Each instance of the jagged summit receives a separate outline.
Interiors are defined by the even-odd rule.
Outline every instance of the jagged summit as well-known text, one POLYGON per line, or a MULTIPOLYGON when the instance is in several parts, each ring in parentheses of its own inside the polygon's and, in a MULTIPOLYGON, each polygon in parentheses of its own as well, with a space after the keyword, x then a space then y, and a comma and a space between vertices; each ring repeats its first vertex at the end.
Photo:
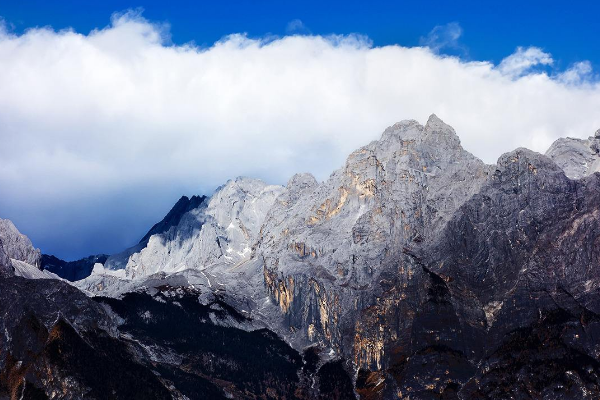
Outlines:
POLYGON ((200 206, 200 205, 206 198, 206 196, 197 196, 195 195, 190 198, 186 196, 182 196, 163 219, 152 227, 140 241, 139 243, 145 243, 153 235, 162 233, 166 231, 171 227, 177 225, 184 214, 200 206))
POLYGON ((297 173, 290 178, 287 183, 285 187, 294 188, 304 188, 311 187, 318 183, 316 179, 312 174, 308 173, 297 173))
POLYGON ((502 154, 499 158, 496 165, 496 169, 514 169, 516 173, 528 173, 561 174, 565 174, 562 168, 550 157, 523 147, 521 147, 512 151, 502 154))
POLYGON ((435 114, 431 114, 428 119, 425 125, 421 125, 417 120, 403 120, 385 129, 382 135, 382 140, 391 135, 396 135, 406 139, 414 138, 419 132, 426 130, 429 132, 450 133, 456 136, 456 134, 453 128, 442 120, 435 114))
MULTIPOLYGON (((263 222, 264 216, 283 189, 281 186, 269 185, 258 179, 238 177, 219 187, 210 198, 198 197, 182 198, 160 224, 158 229, 150 231, 146 241, 119 254, 109 257, 102 271, 124 269, 127 278, 143 278, 156 273, 163 272, 173 273, 187 269, 201 270, 216 263, 234 264, 249 258, 253 244, 263 222)), ((88 281, 81 284, 87 287, 88 281)))
POLYGON ((387 157, 392 155, 400 148, 414 146, 418 143, 424 148, 418 151, 439 153, 442 152, 464 152, 460 140, 453 128, 445 123, 434 114, 432 114, 425 125, 422 125, 418 122, 414 120, 405 120, 397 123, 387 128, 382 135, 380 140, 374 141, 353 153, 350 157, 358 153, 362 153, 366 149, 375 150, 383 157, 387 157))
POLYGON ((416 129, 416 131, 420 131, 422 129, 422 125, 418 121, 414 120, 402 120, 385 129, 381 137, 381 140, 385 140, 386 138, 394 135, 398 136, 399 135, 405 135, 409 132, 412 133, 416 132, 411 129, 412 128, 416 129))
POLYGON ((18 276, 33 279, 60 279, 55 274, 43 270, 41 260, 42 258, 40 250, 35 248, 29 238, 18 231, 14 224, 9 219, 0 219, 0 276, 18 276))
POLYGON ((442 120, 435 114, 431 114, 429 117, 427 122, 425 126, 430 128, 434 130, 438 129, 441 130, 445 130, 449 129, 453 131, 454 132, 453 128, 442 120))

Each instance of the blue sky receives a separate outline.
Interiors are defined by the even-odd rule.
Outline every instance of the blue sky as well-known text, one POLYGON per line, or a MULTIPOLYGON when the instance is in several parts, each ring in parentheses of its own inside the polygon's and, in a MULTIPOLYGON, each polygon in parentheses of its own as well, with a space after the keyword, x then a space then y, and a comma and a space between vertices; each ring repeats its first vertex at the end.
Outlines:
MULTIPOLYGON (((597 19, 600 14, 600 3, 592 0, 563 2, 555 1, 367 1, 346 0, 342 1, 203 1, 120 1, 108 0, 100 2, 26 0, 22 1, 3 1, 0 5, 0 15, 18 32, 31 27, 49 25, 56 29, 72 28, 84 34, 95 28, 106 26, 110 15, 115 12, 142 7, 145 18, 152 21, 169 23, 173 42, 179 44, 193 41, 200 45, 210 45, 224 36, 233 33, 244 32, 253 37, 270 34, 285 35, 290 21, 300 20, 309 32, 316 34, 337 34, 360 33, 368 36, 376 46, 395 44, 414 46, 436 26, 456 22, 462 27, 463 33, 460 40, 466 51, 461 54, 475 60, 487 60, 497 63, 518 46, 537 46, 553 54, 556 68, 565 68, 576 61, 590 60, 595 68, 600 64, 600 24, 597 19)), ((449 53, 454 53, 454 49, 444 49, 449 53)))
POLYGON ((72 260, 92 254, 118 252, 136 243, 154 223, 161 219, 181 195, 208 194, 232 177, 249 176, 282 185, 296 172, 311 172, 321 181, 342 165, 350 152, 378 137, 386 127, 406 118, 424 123, 433 112, 456 129, 464 147, 488 163, 494 163, 501 154, 521 146, 543 153, 558 136, 587 137, 600 127, 600 28, 597 2, 570 2, 568 7, 542 2, 475 2, 459 1, 371 2, 256 1, 187 3, 178 1, 134 3, 120 2, 40 1, 0 1, 0 125, 0 218, 8 218, 44 252, 72 260))

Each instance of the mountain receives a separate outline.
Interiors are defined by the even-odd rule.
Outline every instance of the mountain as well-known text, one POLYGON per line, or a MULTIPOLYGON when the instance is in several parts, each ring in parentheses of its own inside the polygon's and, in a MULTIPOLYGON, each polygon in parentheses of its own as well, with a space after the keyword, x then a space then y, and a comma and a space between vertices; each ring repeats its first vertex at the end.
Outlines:
MULTIPOLYGON (((76 281, 81 280, 91 275, 95 265, 98 264, 104 265, 110 256, 103 254, 93 255, 74 261, 65 261, 52 255, 41 254, 41 268, 70 281, 76 281)), ((144 248, 147 244, 151 236, 159 235, 167 231, 172 227, 178 225, 183 215, 192 210, 196 209, 206 200, 206 196, 193 196, 189 198, 186 196, 182 196, 164 218, 153 226, 144 236, 137 245, 132 248, 127 250, 123 257, 128 257, 138 249, 144 248)), ((111 264, 116 262, 117 256, 111 259, 111 264)))
POLYGON ((578 179, 595 172, 600 172, 600 130, 597 130, 594 136, 585 140, 573 138, 562 138, 555 141, 546 153, 557 165, 561 167, 569 178, 578 179))
POLYGON ((67 262, 52 255, 41 254, 41 268, 55 274, 64 279, 71 281, 75 281, 83 279, 87 277, 91 274, 96 263, 104 264, 109 256, 102 254, 89 256, 79 260, 67 262))
POLYGON ((20 233, 11 220, 4 219, 0 219, 0 276, 18 276, 36 279, 56 279, 59 277, 47 271, 43 271, 41 267, 41 254, 40 250, 35 248, 28 237, 20 233))
POLYGON ((290 330, 312 342, 325 342, 337 353, 353 359, 359 365, 381 366, 380 353, 375 349, 354 353, 357 318, 360 310, 375 306, 394 278, 409 279, 412 269, 398 269, 398 262, 406 245, 425 241, 447 221, 458 207, 476 193, 488 177, 491 168, 463 149, 454 130, 432 114, 425 127, 414 121, 405 121, 387 128, 381 138, 354 152, 349 156, 344 168, 334 172, 322 185, 293 177, 285 192, 268 214, 256 252, 263 261, 264 282, 286 318, 290 330))
POLYGON ((178 225, 183 215, 192 210, 197 208, 206 200, 206 196, 193 196, 189 198, 186 196, 182 196, 176 203, 166 216, 159 222, 152 227, 140 241, 140 243, 147 243, 151 236, 161 234, 165 232, 170 228, 178 225))
MULTIPOLYGON (((523 148, 501 156, 492 175, 479 192, 461 206, 441 231, 428 243, 406 246, 400 268, 413 268, 413 275, 408 282, 398 279, 374 308, 367 310, 360 324, 362 332, 380 332, 381 347, 380 357, 385 360, 381 398, 386 398, 392 392, 401 392, 417 398, 440 396, 459 398, 519 398, 570 399, 597 398, 600 394, 600 373, 595 338, 598 334, 599 297, 600 277, 594 267, 599 260, 600 221, 595 217, 600 213, 599 174, 580 180, 571 180, 548 158, 523 148)), ((381 372, 366 369, 361 373, 366 377, 381 376, 381 372)), ((377 399, 374 388, 365 387, 360 390, 377 399)))
POLYGON ((249 258, 252 246, 261 227, 264 216, 283 189, 281 186, 269 185, 257 179, 237 178, 218 188, 210 199, 204 198, 189 203, 182 207, 176 205, 171 212, 177 209, 184 213, 172 219, 169 214, 147 234, 148 239, 121 253, 109 257, 105 264, 106 269, 113 270, 123 269, 128 278, 144 277, 159 272, 174 272, 188 268, 201 269, 217 263, 233 264, 249 258), (165 219, 171 222, 164 223, 165 219))
POLYGON ((35 249, 32 243, 28 237, 20 233, 11 220, 4 219, 0 219, 0 237, 2 241, 2 247, 6 255, 11 259, 21 261, 40 269, 41 261, 41 253, 39 249, 35 249))
MULTIPOLYGON (((342 167, 321 183, 308 173, 294 175, 284 188, 246 177, 229 181, 209 197, 182 197, 168 214, 137 245, 94 265, 91 275, 68 286, 67 282, 6 277, 0 280, 0 313, 7 316, 0 327, 9 336, 0 346, 0 397, 24 393, 33 398, 201 398, 522 399, 600 399, 600 278, 600 175, 597 166, 600 133, 586 140, 558 139, 544 155, 520 148, 501 156, 495 165, 487 165, 463 149, 455 131, 433 114, 425 125, 406 120, 386 128, 381 138, 353 152, 342 167)), ((0 267, 9 251, 0 252, 0 267)))
POLYGON ((47 399, 183 399, 271 398, 308 399, 321 395, 325 398, 347 398, 353 396, 351 379, 337 363, 326 363, 318 369, 319 356, 311 353, 311 368, 307 368, 304 357, 267 329, 243 330, 228 326, 228 320, 235 320, 242 324, 247 320, 216 298, 206 304, 198 303, 197 294, 193 289, 163 287, 153 295, 142 293, 129 293, 121 299, 90 298, 66 283, 58 281, 45 281, 13 277, 0 280, 0 328, 6 340, 0 341, 0 398, 47 399))

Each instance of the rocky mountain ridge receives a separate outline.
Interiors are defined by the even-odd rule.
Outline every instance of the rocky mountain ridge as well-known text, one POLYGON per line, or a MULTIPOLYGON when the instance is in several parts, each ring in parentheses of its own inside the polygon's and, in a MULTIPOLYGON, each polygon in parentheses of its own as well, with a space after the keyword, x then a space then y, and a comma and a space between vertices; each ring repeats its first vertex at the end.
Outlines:
POLYGON ((543 155, 522 148, 503 155, 495 165, 487 165, 463 149, 454 130, 433 114, 424 126, 412 120, 391 125, 379 139, 351 153, 345 165, 320 184, 309 174, 295 174, 284 188, 240 177, 219 188, 211 198, 184 198, 135 246, 96 265, 91 276, 74 284, 103 306, 114 324, 102 331, 116 332, 140 365, 153 365, 163 387, 174 386, 169 395, 191 397, 189 371, 207 381, 193 381, 220 396, 243 398, 271 389, 274 397, 297 398, 430 399, 533 398, 556 399, 600 398, 600 349, 596 340, 600 332, 600 251, 600 175, 596 173, 600 132, 586 141, 561 138, 543 155), (208 347, 183 346, 192 336, 220 334, 222 326, 228 328, 229 347, 242 337, 261 347, 280 349, 273 354, 288 354, 278 386, 267 367, 252 384, 252 377, 236 380, 226 365, 246 365, 243 360, 208 347), (255 341, 252 335, 266 328, 274 341, 255 341), (184 333, 165 328, 185 320, 184 333), (219 360, 218 368, 206 361, 207 353, 219 360))

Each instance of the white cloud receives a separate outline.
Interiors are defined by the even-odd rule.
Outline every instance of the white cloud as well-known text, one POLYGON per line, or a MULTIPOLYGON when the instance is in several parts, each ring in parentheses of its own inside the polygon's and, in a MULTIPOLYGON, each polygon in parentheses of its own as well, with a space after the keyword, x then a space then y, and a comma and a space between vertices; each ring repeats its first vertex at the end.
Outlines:
POLYGON ((287 24, 286 28, 286 32, 289 34, 308 34, 311 32, 310 31, 303 22, 299 19, 294 19, 287 24))
MULTIPOLYGON (((600 88, 597 83, 568 78, 570 72, 556 77, 528 71, 532 65, 551 63, 551 56, 536 48, 520 49, 497 66, 487 62, 466 62, 457 58, 440 57, 427 48, 373 47, 367 38, 356 36, 293 36, 264 40, 232 34, 208 48, 171 45, 166 26, 151 24, 132 13, 116 17, 109 27, 83 35, 75 32, 32 29, 19 36, 0 31, 0 210, 4 216, 41 225, 49 210, 68 212, 76 204, 88 201, 93 210, 82 210, 73 226, 86 224, 91 211, 103 216, 98 224, 114 224, 116 207, 139 206, 138 214, 148 213, 144 222, 155 220, 179 192, 192 193, 207 191, 237 174, 255 176, 282 184, 295 172, 308 171, 323 179, 341 164, 352 150, 377 138, 386 127, 408 117, 423 122, 434 112, 457 130, 466 148, 491 163, 502 153, 523 145, 542 152, 557 136, 590 136, 600 125, 600 88)), ((57 217, 55 224, 66 223, 57 217)))
POLYGON ((452 22, 447 24, 435 26, 426 37, 420 37, 419 45, 429 47, 433 52, 437 53, 444 48, 458 49, 463 47, 459 44, 459 40, 462 35, 463 31, 460 25, 456 22, 452 22))
POLYGON ((559 75, 559 80, 566 84, 581 84, 592 80, 594 77, 592 73, 593 71, 590 61, 583 61, 576 63, 568 69, 560 74, 559 75))
POLYGON ((550 54, 543 51, 536 47, 522 48, 524 47, 518 47, 514 53, 502 60, 498 68, 504 74, 515 77, 518 77, 530 71, 534 66, 543 65, 547 66, 553 64, 553 60, 550 54))

